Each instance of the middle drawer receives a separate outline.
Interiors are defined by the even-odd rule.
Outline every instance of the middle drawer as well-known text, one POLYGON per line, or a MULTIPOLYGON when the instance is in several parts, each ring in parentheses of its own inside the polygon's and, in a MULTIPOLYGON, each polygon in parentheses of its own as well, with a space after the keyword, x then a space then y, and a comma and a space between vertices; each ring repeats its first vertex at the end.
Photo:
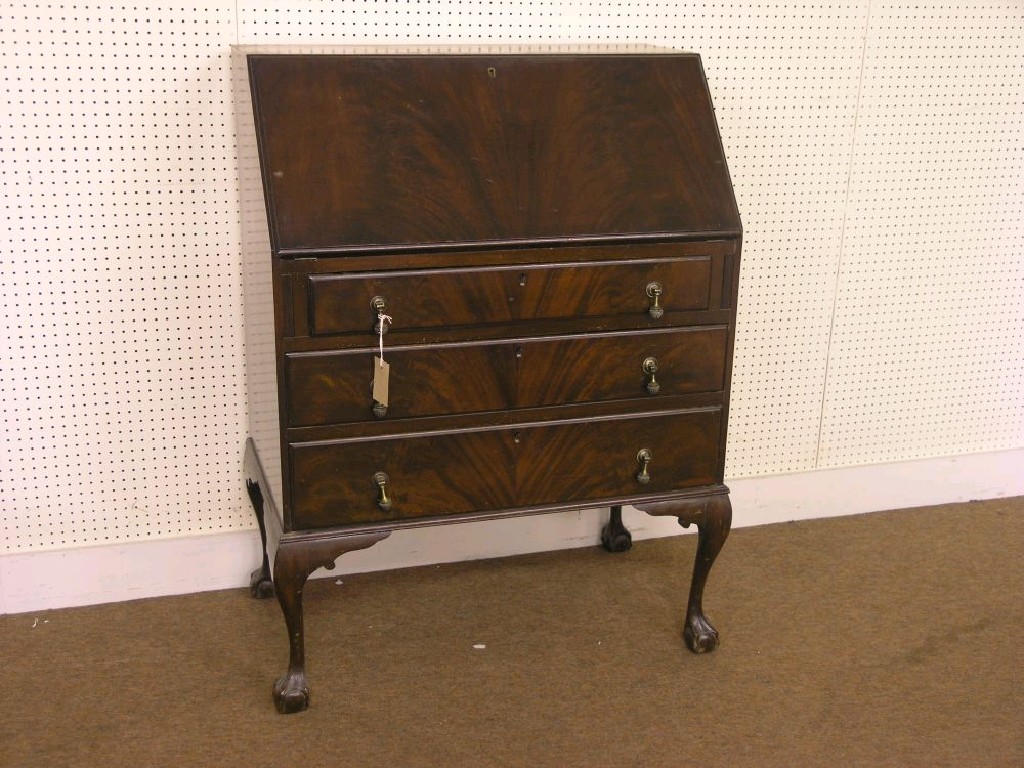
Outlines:
MULTIPOLYGON (((724 383, 727 335, 725 326, 706 327, 397 347, 385 348, 385 359, 390 365, 389 402, 385 418, 409 418, 719 391, 724 383)), ((314 426, 374 420, 372 383, 375 348, 291 354, 284 357, 288 397, 288 427, 314 426)))

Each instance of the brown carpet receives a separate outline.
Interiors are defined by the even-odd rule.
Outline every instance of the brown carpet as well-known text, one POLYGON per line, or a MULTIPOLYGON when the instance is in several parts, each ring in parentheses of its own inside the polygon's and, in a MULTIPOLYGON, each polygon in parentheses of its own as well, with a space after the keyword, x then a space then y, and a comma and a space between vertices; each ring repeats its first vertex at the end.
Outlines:
POLYGON ((681 645, 681 620, 696 537, 640 542, 623 556, 587 549, 354 576, 311 582, 305 595, 312 709, 299 715, 279 716, 270 701, 270 683, 286 667, 286 634, 276 601, 253 601, 241 590, 0 617, 0 766, 58 766, 834 766, 1024 766, 1024 497, 735 530, 711 576, 704 605, 724 640, 712 655, 694 656, 681 645))

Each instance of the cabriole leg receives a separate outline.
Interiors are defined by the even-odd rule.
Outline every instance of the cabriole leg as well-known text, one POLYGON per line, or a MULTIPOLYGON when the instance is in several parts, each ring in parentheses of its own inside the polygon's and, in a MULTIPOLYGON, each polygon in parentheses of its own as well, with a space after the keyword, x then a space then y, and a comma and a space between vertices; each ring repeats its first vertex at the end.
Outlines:
POLYGON ((261 566, 252 571, 250 578, 250 589, 253 597, 259 599, 270 598, 274 593, 274 585, 271 577, 263 496, 258 482, 247 478, 246 486, 257 520, 260 532, 262 545, 262 562, 261 566))
POLYGON ((702 597, 709 573, 728 536, 731 526, 732 511, 728 496, 720 494, 707 501, 698 513, 679 517, 679 523, 685 527, 695 522, 699 531, 697 547, 684 627, 684 639, 694 653, 712 652, 719 644, 719 634, 707 619, 702 610, 702 597))
POLYGON ((305 670, 303 614, 303 590, 310 574, 319 567, 333 569, 337 558, 347 552, 368 547, 387 537, 390 531, 378 531, 357 535, 300 540, 282 540, 274 560, 274 582, 279 603, 283 612, 289 638, 289 664, 286 674, 274 682, 273 697, 276 708, 282 715, 304 711, 309 706, 309 687, 305 670))
POLYGON ((275 557, 274 576, 277 597, 283 613, 289 637, 289 665, 286 674, 276 680, 273 686, 273 699, 279 713, 288 714, 305 710, 309 703, 309 690, 305 672, 304 640, 302 598, 303 589, 310 573, 302 553, 297 548, 282 546, 275 557))

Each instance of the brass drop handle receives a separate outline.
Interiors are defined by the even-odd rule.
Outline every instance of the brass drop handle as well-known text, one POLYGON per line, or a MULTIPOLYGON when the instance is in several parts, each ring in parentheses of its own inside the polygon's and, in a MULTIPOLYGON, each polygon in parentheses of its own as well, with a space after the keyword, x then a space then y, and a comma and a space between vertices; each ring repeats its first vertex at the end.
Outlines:
POLYGON ((648 311, 649 316, 653 319, 658 319, 662 317, 664 313, 664 309, 660 304, 660 298, 663 293, 663 286, 658 282, 651 282, 646 287, 646 294, 650 300, 648 311))
POLYGON ((648 468, 653 456, 649 449, 644 448, 639 451, 636 458, 640 466, 640 471, 636 474, 635 478, 638 483, 642 485, 648 484, 651 478, 648 472, 648 468))
POLYGON ((652 357, 646 357, 642 363, 642 369, 647 378, 645 385, 646 390, 650 396, 657 395, 660 390, 660 385, 656 380, 655 375, 658 369, 658 362, 656 358, 652 357))
POLYGON ((374 324, 373 329, 375 334, 379 336, 387 333, 390 321, 390 317, 386 315, 386 301, 384 297, 378 295, 371 298, 371 306, 374 311, 374 324))
POLYGON ((386 485, 389 480, 388 475, 384 472, 376 472, 373 477, 374 482, 378 489, 379 495, 376 503, 381 510, 386 512, 391 510, 392 503, 387 494, 386 485))

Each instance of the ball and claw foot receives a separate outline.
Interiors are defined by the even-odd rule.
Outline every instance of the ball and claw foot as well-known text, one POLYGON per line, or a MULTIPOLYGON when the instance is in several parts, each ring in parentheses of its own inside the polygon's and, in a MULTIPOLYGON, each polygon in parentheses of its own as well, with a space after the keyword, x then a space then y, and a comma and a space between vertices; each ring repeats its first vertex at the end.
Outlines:
POLYGON ((622 524, 621 507, 612 507, 609 521, 601 530, 601 542, 604 549, 609 552, 618 553, 628 551, 632 545, 631 532, 622 524))
POLYGON ((718 633, 702 614, 697 614, 687 617, 683 633, 685 642, 694 653, 704 653, 714 651, 719 645, 719 637, 718 633))
POLYGON ((252 570, 250 581, 250 589, 252 597, 258 599, 266 599, 274 596, 275 592, 272 580, 262 567, 252 570))
POLYGON ((275 681, 273 688, 273 698, 277 711, 282 714, 298 713, 307 709, 309 705, 309 688, 304 674, 289 673, 275 681))
POLYGON ((618 553, 628 551, 632 545, 632 538, 630 532, 626 530, 613 531, 610 525, 607 525, 602 528, 601 541, 603 548, 608 551, 618 553))

